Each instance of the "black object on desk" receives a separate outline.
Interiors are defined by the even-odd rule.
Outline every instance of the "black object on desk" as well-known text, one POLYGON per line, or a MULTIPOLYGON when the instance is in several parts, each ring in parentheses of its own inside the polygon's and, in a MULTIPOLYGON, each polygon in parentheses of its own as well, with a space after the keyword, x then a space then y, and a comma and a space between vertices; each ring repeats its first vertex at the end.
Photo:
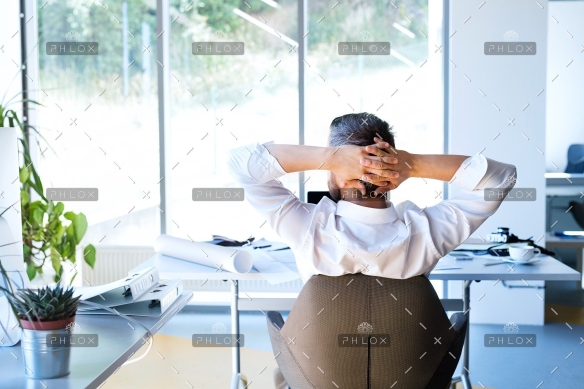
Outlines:
POLYGON ((216 235, 212 235, 213 240, 204 242, 204 243, 208 243, 221 246, 232 247, 239 247, 247 245, 249 245, 254 241, 255 237, 251 237, 245 241, 239 241, 229 238, 222 236, 216 235))

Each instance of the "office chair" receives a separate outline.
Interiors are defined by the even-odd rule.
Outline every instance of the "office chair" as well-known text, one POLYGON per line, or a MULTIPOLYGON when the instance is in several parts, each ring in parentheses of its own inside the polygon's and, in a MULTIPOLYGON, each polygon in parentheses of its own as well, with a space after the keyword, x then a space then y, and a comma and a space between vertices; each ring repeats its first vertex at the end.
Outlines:
POLYGON ((570 210, 576 221, 579 226, 584 230, 584 202, 580 203, 575 201, 570 201, 569 203, 570 207, 570 210))
POLYGON ((564 173, 584 173, 584 144, 573 144, 569 146, 567 157, 568 161, 567 166, 564 173))
POLYGON ((274 354, 281 373, 291 389, 336 388, 367 389, 388 388, 395 384, 395 388, 422 389, 448 389, 460 357, 467 329, 467 316, 459 312, 454 314, 449 320, 431 283, 424 275, 406 279, 391 279, 368 276, 363 274, 351 274, 335 277, 318 275, 311 277, 302 290, 285 323, 280 313, 275 311, 267 311, 267 322, 274 354), (357 338, 358 344, 345 340, 357 338), (382 344, 383 336, 387 340, 382 344))

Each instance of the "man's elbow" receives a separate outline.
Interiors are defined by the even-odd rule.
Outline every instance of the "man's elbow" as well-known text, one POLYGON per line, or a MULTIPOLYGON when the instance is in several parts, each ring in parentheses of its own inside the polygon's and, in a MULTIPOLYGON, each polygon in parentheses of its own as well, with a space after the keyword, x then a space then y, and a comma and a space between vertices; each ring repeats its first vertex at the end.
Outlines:
POLYGON ((517 181, 517 170, 516 166, 512 165, 509 165, 509 169, 507 177, 508 177, 508 188, 510 189, 514 187, 517 181))
POLYGON ((240 174, 239 174, 241 170, 242 164, 240 153, 238 153, 238 148, 229 150, 227 153, 226 160, 227 169, 230 174, 233 178, 237 178, 240 174))

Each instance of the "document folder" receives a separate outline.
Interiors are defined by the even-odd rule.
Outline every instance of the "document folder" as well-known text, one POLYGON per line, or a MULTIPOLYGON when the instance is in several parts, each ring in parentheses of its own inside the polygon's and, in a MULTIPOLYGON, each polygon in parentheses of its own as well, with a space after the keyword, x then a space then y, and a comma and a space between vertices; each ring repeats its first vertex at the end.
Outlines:
POLYGON ((151 267, 130 275, 120 280, 107 284, 99 286, 82 287, 76 288, 74 295, 81 296, 81 300, 86 300, 110 307, 131 303, 135 301, 154 287, 159 280, 159 275, 156 267, 151 267))
MULTIPOLYGON (((141 296, 137 298, 131 303, 113 306, 111 308, 120 313, 128 315, 143 316, 160 316, 170 307, 183 291, 182 279, 173 279, 171 280, 162 280, 158 282, 148 291, 141 296)), ((80 307, 79 313, 84 314, 114 314, 110 311, 93 307, 80 307)))

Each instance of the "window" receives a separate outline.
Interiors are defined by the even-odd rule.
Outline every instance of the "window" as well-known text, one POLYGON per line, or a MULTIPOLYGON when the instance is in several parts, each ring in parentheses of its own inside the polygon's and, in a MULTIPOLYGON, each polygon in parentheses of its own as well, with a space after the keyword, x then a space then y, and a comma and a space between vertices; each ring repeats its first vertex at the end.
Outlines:
POLYGON ((31 82, 31 88, 41 88, 37 93, 43 106, 39 107, 39 127, 45 139, 40 144, 41 154, 38 165, 45 187, 83 187, 99 189, 99 200, 94 202, 67 202, 66 209, 84 212, 90 225, 84 240, 105 245, 150 245, 159 232, 159 173, 156 54, 156 11, 141 0, 130 0, 125 2, 50 2, 38 1, 39 33, 38 43, 40 74, 38 84, 31 82), (46 42, 98 42, 98 55, 47 55, 46 42))
MULTIPOLYGON (((205 240, 216 234, 242 239, 267 234, 267 226, 261 227, 263 221, 247 203, 235 202, 197 202, 192 200, 192 189, 222 187, 235 184, 226 169, 226 154, 229 149, 254 142, 298 143, 298 62, 295 39, 297 28, 297 1, 261 2, 249 2, 249 7, 239 1, 204 1, 188 7, 189 2, 176 2, 172 9, 179 8, 172 16, 171 55, 172 68, 171 87, 171 151, 168 164, 172 167, 169 206, 173 223, 168 227, 171 234, 186 239, 205 240), (244 55, 193 55, 192 42, 244 42, 244 55)), ((298 175, 287 175, 281 181, 293 191, 298 191, 298 175)))
MULTIPOLYGON (((442 108, 440 83, 442 79, 440 72, 441 52, 432 43, 440 42, 441 36, 436 29, 442 22, 434 24, 435 14, 430 21, 428 0, 411 0, 399 3, 399 8, 388 1, 355 1, 332 9, 333 3, 321 0, 310 0, 309 5, 309 25, 306 88, 306 144, 326 145, 330 123, 334 118, 348 113, 367 112, 375 114, 392 125, 395 135, 396 148, 416 153, 443 153, 443 131, 439 121, 442 108), (390 55, 338 55, 338 42, 390 42, 390 55)), ((410 199, 422 207, 439 202, 443 183, 418 179, 407 181, 389 195, 394 204, 410 199)), ((309 172, 306 184, 307 190, 326 190, 326 172, 309 172)))
MULTIPOLYGON (((46 140, 41 141, 40 172, 46 187, 99 187, 99 202, 68 203, 71 208, 86 213, 90 226, 85 240, 106 245, 150 245, 160 232, 160 177, 158 101, 158 71, 155 3, 132 0, 121 2, 38 2, 40 70, 39 123, 46 140), (46 55, 45 43, 71 41, 99 42, 98 56, 46 55)), ((249 235, 276 238, 246 202, 192 202, 192 188, 236 186, 226 169, 226 152, 232 148, 254 142, 299 143, 298 36, 298 2, 294 0, 240 2, 235 0, 188 1, 171 0, 170 59, 170 152, 165 156, 167 165, 171 167, 167 200, 172 222, 166 227, 170 235, 204 241, 215 233, 245 240, 249 235), (193 42, 244 42, 244 55, 193 55, 193 42)), ((441 68, 441 10, 427 0, 408 0, 396 6, 385 0, 335 4, 320 0, 309 0, 308 7, 305 102, 305 144, 325 145, 330 123, 335 117, 351 112, 373 112, 394 126, 397 147, 422 154, 443 152, 441 68), (337 44, 344 41, 390 41, 391 56, 338 55, 337 44)), ((442 183, 411 179, 390 195, 393 201, 413 200, 423 207, 441 200, 442 183)), ((325 172, 305 173, 305 190, 326 190, 325 172)), ((282 183, 298 195, 300 185, 298 173, 285 176, 282 183)))

